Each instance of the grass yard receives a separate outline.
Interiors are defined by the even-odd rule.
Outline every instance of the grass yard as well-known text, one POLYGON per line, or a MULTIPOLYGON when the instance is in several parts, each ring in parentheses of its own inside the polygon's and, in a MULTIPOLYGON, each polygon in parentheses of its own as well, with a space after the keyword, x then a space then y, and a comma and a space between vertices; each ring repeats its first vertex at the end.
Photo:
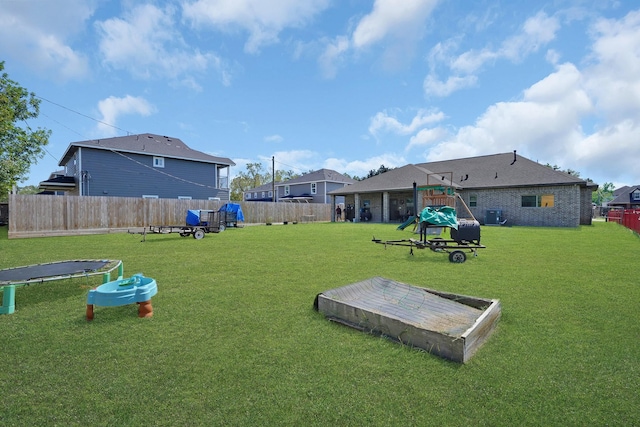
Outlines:
POLYGON ((142 243, 139 236, 125 234, 8 240, 6 227, 0 228, 0 268, 69 259, 122 259, 126 277, 140 272, 157 280, 159 291, 153 299, 154 318, 138 319, 136 306, 96 307, 94 322, 84 320, 87 290, 100 283, 100 277, 46 283, 16 289, 16 313, 1 316, 0 424, 8 426, 60 425, 161 426, 369 426, 556 425, 623 426, 640 425, 640 280, 637 273, 640 237, 615 224, 601 222, 577 229, 482 227, 482 243, 488 247, 462 264, 449 263, 447 255, 396 247, 371 244, 372 236, 385 240, 411 237, 410 231, 396 231, 395 225, 336 223, 254 226, 230 230, 198 240, 171 235, 151 235, 142 243), (374 276, 383 276, 405 283, 502 301, 502 317, 493 336, 465 366, 324 320, 312 307, 315 294, 374 276))

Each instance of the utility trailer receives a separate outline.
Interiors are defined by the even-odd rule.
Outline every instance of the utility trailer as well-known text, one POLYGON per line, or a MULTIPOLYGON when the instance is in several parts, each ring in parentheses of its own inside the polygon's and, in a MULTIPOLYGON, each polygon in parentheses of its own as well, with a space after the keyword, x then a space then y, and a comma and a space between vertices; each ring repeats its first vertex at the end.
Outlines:
POLYGON ((218 211, 220 215, 220 222, 224 224, 226 228, 233 227, 237 228, 244 227, 240 222, 244 222, 244 217, 242 209, 240 204, 234 203, 227 203, 220 207, 218 211))
POLYGON ((466 253, 471 253, 477 257, 477 250, 487 247, 480 244, 480 227, 478 222, 474 220, 458 220, 457 228, 423 222, 420 223, 420 239, 411 239, 391 240, 383 241, 374 237, 372 241, 380 244, 394 246, 406 246, 410 247, 410 254, 413 255, 413 248, 420 249, 429 249, 435 252, 449 253, 449 261, 455 263, 461 263, 465 262, 467 257, 466 253), (427 231, 429 227, 445 227, 450 229, 451 238, 447 239, 436 237, 429 240, 427 231))
MULTIPOLYGON (((446 174, 436 174, 443 175, 439 180, 441 184, 418 187, 414 184, 414 192, 420 190, 424 192, 423 202, 426 206, 414 221, 416 227, 419 227, 420 239, 383 240, 373 237, 372 242, 392 246, 410 246, 410 254, 413 255, 413 248, 422 249, 429 249, 435 252, 448 253, 450 262, 455 263, 464 263, 467 257, 466 253, 471 253, 477 257, 477 250, 487 248, 480 244, 480 225, 462 199, 450 184, 452 180, 450 175, 448 182, 445 178, 446 174), (450 239, 438 238, 428 238, 429 231, 437 228, 442 229, 447 227, 450 231, 450 239), (464 218, 458 218, 455 207, 457 202, 468 215, 464 218)), ((398 229, 403 230, 411 223, 404 223, 398 229)))
POLYGON ((128 232, 131 234, 142 234, 144 242, 146 239, 146 234, 164 234, 177 233, 182 237, 192 236, 193 238, 198 240, 204 238, 205 234, 210 233, 218 233, 224 231, 226 227, 225 218, 222 217, 219 211, 209 210, 188 210, 186 216, 185 225, 152 225, 140 232, 128 232))

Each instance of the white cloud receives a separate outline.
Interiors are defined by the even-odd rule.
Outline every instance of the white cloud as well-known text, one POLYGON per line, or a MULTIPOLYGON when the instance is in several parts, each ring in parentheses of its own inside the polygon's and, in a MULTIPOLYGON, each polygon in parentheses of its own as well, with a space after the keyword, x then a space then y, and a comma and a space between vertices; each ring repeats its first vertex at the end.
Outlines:
POLYGON ((102 135, 106 135, 110 136, 115 135, 117 131, 114 126, 116 126, 118 118, 123 115, 136 114, 144 116, 148 116, 152 114, 156 111, 155 107, 144 98, 127 95, 122 98, 111 96, 98 102, 98 109, 101 115, 101 123, 98 123, 98 132, 102 135))
POLYGON ((594 37, 597 37, 593 45, 591 58, 595 63, 586 71, 588 88, 597 101, 598 108, 605 112, 609 119, 615 121, 628 119, 639 120, 640 104, 640 10, 630 13, 621 20, 599 20, 594 27, 594 37))
POLYGON ((376 0, 371 13, 363 17, 358 24, 352 35, 353 47, 357 49, 362 49, 382 41, 390 36, 403 39, 421 39, 424 22, 439 1, 435 0, 404 0, 400 2, 396 0, 376 0))
POLYGON ((265 142, 274 143, 279 143, 283 141, 283 137, 277 134, 273 134, 275 135, 270 135, 265 137, 264 140, 265 142))
POLYGON ((222 59, 212 53, 190 48, 176 29, 174 18, 175 10, 170 5, 162 9, 150 4, 143 4, 135 7, 126 13, 123 18, 115 17, 95 24, 101 38, 99 47, 104 63, 117 69, 123 69, 135 76, 141 78, 167 77, 179 80, 186 86, 199 90, 199 86, 192 77, 192 73, 204 73, 207 69, 212 68, 219 72, 223 85, 228 85, 230 81, 229 71, 222 59))
POLYGON ((514 62, 520 62, 527 56, 539 50, 554 39, 560 27, 558 19, 543 12, 539 12, 534 16, 527 19, 524 23, 519 32, 503 41, 496 50, 488 47, 478 50, 469 50, 457 56, 452 55, 459 44, 458 38, 439 43, 429 53, 430 72, 425 79, 423 86, 427 96, 447 96, 458 90, 473 86, 477 83, 477 75, 486 63, 491 63, 501 59, 505 59, 514 62), (445 79, 438 79, 436 71, 441 65, 452 73, 445 79))
POLYGON ((378 170, 381 165, 391 168, 403 166, 408 163, 404 157, 393 153, 384 154, 368 158, 364 160, 348 161, 344 159, 334 158, 330 158, 324 161, 323 167, 343 173, 347 173, 352 176, 364 177, 372 170, 378 170))
POLYGON ((332 78, 336 76, 340 64, 344 61, 344 57, 349 50, 350 43, 348 38, 344 36, 337 36, 334 40, 328 41, 324 51, 320 56, 318 60, 323 74, 326 78, 332 78))
MULTIPOLYGON (((317 161, 316 162, 317 153, 310 150, 293 150, 289 151, 282 151, 274 152, 273 156, 275 160, 275 166, 277 170, 292 170, 296 173, 304 173, 310 170, 316 169, 317 161)), ((267 163, 271 169, 272 157, 259 156, 260 161, 267 163)))
POLYGON ((433 128, 428 128, 422 129, 413 136, 410 139, 409 143, 405 149, 406 152, 414 148, 422 146, 428 146, 440 141, 441 141, 447 137, 449 132, 446 128, 440 127, 433 128))
POLYGON ((432 96, 445 97, 458 90, 476 85, 477 81, 477 77, 475 75, 459 76, 449 76, 446 81, 441 81, 433 74, 429 74, 424 81, 423 86, 426 96, 432 96))
POLYGON ((497 50, 493 50, 486 48, 478 52, 474 51, 469 51, 464 53, 454 60, 451 65, 451 69, 455 72, 468 74, 476 72, 487 62, 503 58, 514 62, 518 62, 528 55, 539 50, 542 46, 547 44, 554 39, 557 32, 560 26, 557 18, 548 16, 543 12, 539 12, 534 16, 526 20, 520 32, 505 40, 497 50))
MULTIPOLYGON (((570 63, 556 65, 556 71, 527 88, 519 101, 497 103, 491 106, 479 117, 474 125, 460 128, 454 136, 436 145, 427 153, 427 160, 505 152, 515 149, 529 158, 579 171, 584 178, 591 178, 601 182, 624 182, 631 184, 640 182, 640 171, 637 167, 637 160, 640 156, 640 86, 640 12, 632 12, 618 20, 600 20, 592 28, 593 43, 590 56, 584 61, 586 65, 581 69, 570 63)), ((552 51, 551 56, 557 60, 558 56, 552 51)))
POLYGON ((395 67, 411 58, 415 44, 423 37, 426 20, 440 0, 404 0, 400 2, 393 0, 375 0, 372 11, 359 20, 353 32, 349 35, 342 35, 326 42, 325 51, 320 55, 319 62, 326 78, 331 78, 335 76, 339 67, 347 55, 352 54, 380 45, 384 46, 383 59, 382 63, 387 67, 395 67))
POLYGON ((523 153, 535 153, 538 158, 555 158, 560 163, 566 164, 570 157, 570 147, 582 139, 582 119, 593 112, 593 105, 583 87, 582 74, 573 64, 563 64, 553 73, 524 91, 521 101, 500 102, 490 106, 474 125, 461 128, 453 138, 438 144, 428 155, 429 160, 451 158, 453 153, 466 156, 510 151, 516 149, 523 153))
POLYGON ((401 135, 407 135, 415 133, 426 125, 442 121, 445 117, 443 113, 437 110, 420 109, 408 124, 403 124, 396 118, 390 115, 387 111, 379 112, 370 120, 369 133, 375 136, 382 132, 389 132, 401 135))
POLYGON ((84 30, 87 22, 95 10, 94 1, 74 0, 61 0, 56 2, 39 2, 35 8, 31 2, 12 1, 2 2, 2 12, 0 16, 0 50, 7 56, 23 63, 41 74, 54 77, 59 80, 68 80, 86 77, 89 72, 89 67, 87 57, 72 47, 70 43, 74 36, 84 30))
POLYGON ((197 26, 210 26, 223 31, 232 31, 240 29, 249 33, 248 39, 245 45, 245 52, 256 53, 264 46, 278 42, 279 33, 285 29, 302 27, 329 6, 329 0, 281 0, 274 2, 259 0, 196 0, 196 1, 182 1, 183 14, 186 19, 192 22, 197 26))

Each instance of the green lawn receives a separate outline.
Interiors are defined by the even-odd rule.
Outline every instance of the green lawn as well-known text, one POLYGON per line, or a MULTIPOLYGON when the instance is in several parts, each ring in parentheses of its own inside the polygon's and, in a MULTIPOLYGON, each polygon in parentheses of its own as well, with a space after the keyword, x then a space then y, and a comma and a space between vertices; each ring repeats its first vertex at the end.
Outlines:
POLYGON ((153 299, 154 318, 138 319, 136 306, 96 307, 94 322, 85 321, 86 294, 101 278, 68 280, 17 288, 15 314, 0 316, 2 367, 0 371, 0 424, 10 426, 68 425, 245 426, 288 425, 294 426, 551 425, 627 426, 640 424, 640 280, 637 273, 640 237, 615 224, 601 222, 574 229, 507 227, 482 227, 482 242, 488 247, 462 264, 449 263, 447 255, 398 247, 371 244, 372 236, 386 240, 411 237, 410 231, 396 231, 395 225, 336 223, 253 226, 208 235, 200 241, 173 235, 151 235, 142 243, 139 236, 124 234, 7 240, 6 227, 0 228, 0 268, 61 260, 91 258, 124 260, 125 277, 140 272, 157 280, 159 292, 153 299), (374 276, 382 276, 406 283, 502 301, 502 317, 493 336, 465 366, 324 320, 312 307, 315 294, 374 276))

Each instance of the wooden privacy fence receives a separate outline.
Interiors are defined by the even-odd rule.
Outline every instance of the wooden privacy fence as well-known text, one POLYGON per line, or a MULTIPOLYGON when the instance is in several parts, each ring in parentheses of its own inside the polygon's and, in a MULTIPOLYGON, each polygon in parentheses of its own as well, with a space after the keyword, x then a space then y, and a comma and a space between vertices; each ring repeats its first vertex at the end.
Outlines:
MULTIPOLYGON (((145 228, 151 225, 184 225, 187 209, 202 209, 217 210, 226 202, 220 201, 198 200, 157 199, 114 197, 81 196, 25 195, 9 195, 9 222, 8 238, 15 238, 110 233, 145 228)), ((245 219, 245 224, 318 221, 330 221, 332 209, 328 204, 271 203, 266 202, 240 202, 245 219)))
POLYGON ((640 209, 624 209, 626 210, 617 209, 615 210, 610 210, 607 215, 607 220, 610 222, 617 222, 622 225, 640 234, 640 209))

